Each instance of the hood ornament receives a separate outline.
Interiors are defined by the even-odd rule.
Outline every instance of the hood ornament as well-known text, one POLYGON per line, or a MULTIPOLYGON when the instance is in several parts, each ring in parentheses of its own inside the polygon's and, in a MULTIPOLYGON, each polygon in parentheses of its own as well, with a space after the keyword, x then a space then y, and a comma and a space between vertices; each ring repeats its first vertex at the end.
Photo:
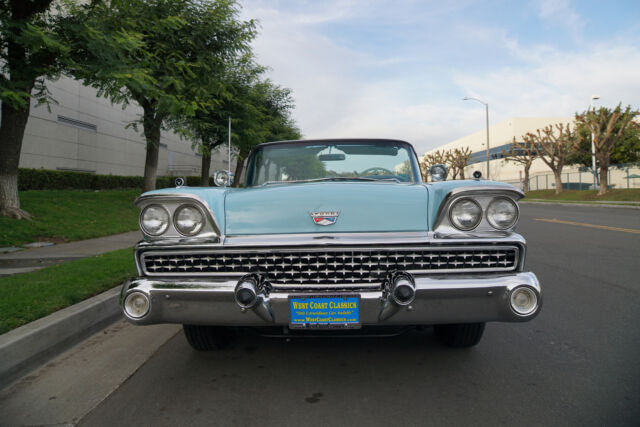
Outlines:
POLYGON ((315 224, 323 226, 326 226, 334 224, 336 222, 339 215, 339 211, 320 211, 316 212, 311 212, 310 214, 315 224))

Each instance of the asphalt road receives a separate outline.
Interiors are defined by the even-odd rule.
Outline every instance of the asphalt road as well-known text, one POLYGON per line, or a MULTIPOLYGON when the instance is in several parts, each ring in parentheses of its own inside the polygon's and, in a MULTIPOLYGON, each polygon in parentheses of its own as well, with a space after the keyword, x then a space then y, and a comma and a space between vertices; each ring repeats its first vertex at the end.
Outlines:
MULTIPOLYGON (((640 210, 613 208, 523 204, 520 231, 529 242, 527 268, 537 273, 544 290, 544 311, 532 322, 520 324, 490 323, 480 344, 471 350, 452 350, 437 344, 430 330, 389 338, 280 340, 243 334, 231 349, 214 353, 194 353, 180 332, 168 340, 141 367, 79 422, 85 426, 140 425, 545 425, 638 425, 640 418, 640 210), (550 222, 554 219, 573 223, 550 222)), ((136 340, 121 350, 136 352, 136 340)))

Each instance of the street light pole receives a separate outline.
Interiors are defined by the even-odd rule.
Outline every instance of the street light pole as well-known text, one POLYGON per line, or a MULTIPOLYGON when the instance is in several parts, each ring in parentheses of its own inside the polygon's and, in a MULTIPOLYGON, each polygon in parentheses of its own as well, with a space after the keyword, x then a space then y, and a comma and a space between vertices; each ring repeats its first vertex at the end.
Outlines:
MULTIPOLYGON (((593 183, 593 188, 596 189, 597 187, 597 175, 596 166, 595 149, 594 138, 594 134, 592 131, 591 136, 591 145, 592 161, 593 183)), ((595 114, 595 109, 593 103, 594 100, 600 99, 599 95, 592 95, 590 99, 590 110, 593 110, 595 114)))
POLYGON ((479 102, 485 106, 486 123, 486 165, 487 179, 490 179, 490 152, 489 129, 489 116, 488 103, 476 98, 470 97, 466 97, 462 100, 473 100, 479 102))

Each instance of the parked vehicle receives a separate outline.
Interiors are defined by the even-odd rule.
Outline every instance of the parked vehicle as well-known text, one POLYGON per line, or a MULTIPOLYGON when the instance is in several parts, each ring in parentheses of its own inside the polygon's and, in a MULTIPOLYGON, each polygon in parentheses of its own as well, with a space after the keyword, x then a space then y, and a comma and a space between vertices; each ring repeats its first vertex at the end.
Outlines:
MULTIPOLYGON (((524 193, 512 185, 479 179, 446 182, 446 167, 436 167, 432 176, 442 181, 423 184, 415 151, 408 142, 367 138, 273 142, 258 145, 249 156, 244 188, 214 187, 181 187, 146 192, 135 201, 141 209, 140 226, 145 238, 134 249, 139 276, 123 285, 121 303, 125 317, 134 324, 181 323, 188 341, 197 351, 221 348, 231 340, 235 327, 277 327, 288 333, 307 334, 326 329, 338 332, 375 326, 433 326, 437 338, 451 347, 468 347, 479 343, 487 321, 526 322, 537 315, 542 304, 541 289, 535 274, 525 271, 526 242, 515 230, 519 214, 518 201, 524 193)), ((225 185, 224 173, 214 180, 225 185)))

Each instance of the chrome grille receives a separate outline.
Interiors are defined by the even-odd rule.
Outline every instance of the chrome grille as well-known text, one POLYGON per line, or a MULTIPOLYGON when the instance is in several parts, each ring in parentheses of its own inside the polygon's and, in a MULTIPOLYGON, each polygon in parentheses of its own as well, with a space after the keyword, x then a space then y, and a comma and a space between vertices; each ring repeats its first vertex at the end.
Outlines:
POLYGON ((512 271, 516 269, 518 261, 518 247, 487 246, 483 247, 431 247, 355 248, 293 248, 229 250, 183 251, 150 251, 140 253, 140 264, 147 276, 203 276, 236 277, 248 274, 260 274, 266 276, 273 285, 281 287, 305 285, 379 284, 390 271, 406 271, 414 274, 512 271))

